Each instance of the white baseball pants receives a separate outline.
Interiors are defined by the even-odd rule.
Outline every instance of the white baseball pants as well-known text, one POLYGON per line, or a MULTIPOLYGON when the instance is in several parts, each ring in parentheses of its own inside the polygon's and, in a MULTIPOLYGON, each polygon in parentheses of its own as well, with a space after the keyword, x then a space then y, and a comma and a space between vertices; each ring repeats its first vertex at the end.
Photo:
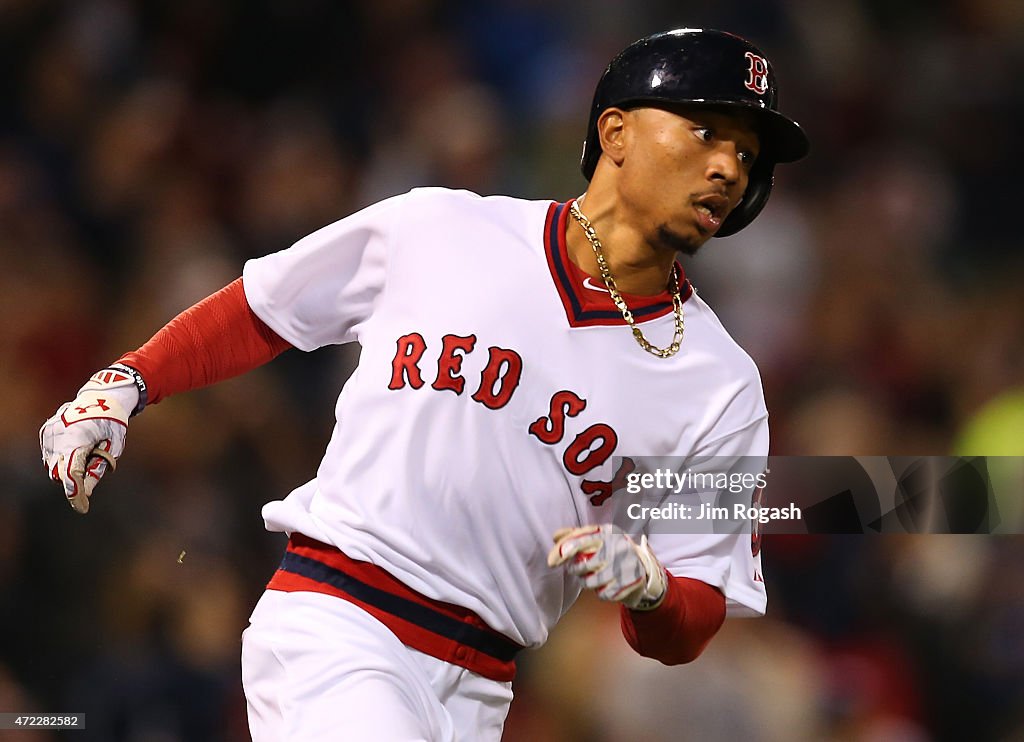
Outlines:
POLYGON ((357 606, 341 598, 319 593, 267 590, 257 604, 242 637, 242 677, 247 703, 250 731, 254 742, 336 742, 408 742, 419 740, 431 742, 482 742, 499 740, 512 696, 511 683, 493 680, 404 646, 386 626, 357 606))

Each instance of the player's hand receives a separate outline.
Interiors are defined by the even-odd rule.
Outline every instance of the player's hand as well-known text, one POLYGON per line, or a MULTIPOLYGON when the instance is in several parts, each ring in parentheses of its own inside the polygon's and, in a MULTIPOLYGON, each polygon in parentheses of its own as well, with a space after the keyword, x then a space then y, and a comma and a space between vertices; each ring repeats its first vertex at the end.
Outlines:
POLYGON ((638 543, 626 534, 609 524, 560 529, 554 535, 555 545, 549 553, 547 561, 550 568, 565 565, 568 572, 581 578, 585 587, 595 590, 600 599, 621 603, 634 610, 649 610, 658 606, 664 597, 667 585, 665 571, 649 547, 645 535, 638 543))
POLYGON ((106 472, 115 468, 117 458, 123 453, 130 410, 136 410, 139 393, 131 377, 114 369, 104 369, 96 374, 79 391, 75 399, 60 406, 54 415, 45 422, 39 432, 39 437, 42 459, 52 480, 61 482, 70 505, 77 512, 83 514, 89 511, 89 499, 95 487, 106 472))

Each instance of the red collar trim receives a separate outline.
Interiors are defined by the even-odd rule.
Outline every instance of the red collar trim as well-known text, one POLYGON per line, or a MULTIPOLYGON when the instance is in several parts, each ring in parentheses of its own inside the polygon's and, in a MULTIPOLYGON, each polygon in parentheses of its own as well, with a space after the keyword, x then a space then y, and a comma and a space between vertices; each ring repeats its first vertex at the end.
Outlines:
MULTIPOLYGON (((545 251, 552 278, 561 300, 570 326, 625 325, 625 320, 601 281, 590 276, 575 265, 568 257, 565 236, 571 201, 563 203, 552 203, 548 209, 544 235, 545 251)), ((672 298, 667 290, 660 294, 652 296, 622 294, 637 323, 664 316, 672 311, 672 298)), ((680 296, 685 303, 694 292, 681 265, 677 262, 680 279, 680 296)))

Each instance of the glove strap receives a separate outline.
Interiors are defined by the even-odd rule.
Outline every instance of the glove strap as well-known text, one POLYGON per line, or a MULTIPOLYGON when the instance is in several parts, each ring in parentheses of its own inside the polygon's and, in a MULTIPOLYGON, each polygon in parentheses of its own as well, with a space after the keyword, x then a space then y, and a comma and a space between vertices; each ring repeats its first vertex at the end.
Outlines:
POLYGON ((129 375, 135 384, 135 388, 138 389, 138 404, 136 404, 129 417, 133 418, 144 409, 146 402, 150 401, 150 395, 145 387, 145 379, 132 367, 123 363, 116 363, 110 367, 129 375))
POLYGON ((116 363, 95 373, 89 381, 103 385, 109 385, 130 380, 133 382, 138 392, 138 401, 134 409, 130 412, 129 418, 139 414, 145 407, 148 401, 147 385, 141 374, 134 368, 120 363, 116 363))
POLYGON ((663 602, 668 591, 667 576, 664 568, 653 553, 647 542, 647 536, 643 535, 639 544, 638 553, 648 575, 643 596, 632 610, 647 611, 657 608, 663 602), (651 598, 652 593, 656 596, 651 598))

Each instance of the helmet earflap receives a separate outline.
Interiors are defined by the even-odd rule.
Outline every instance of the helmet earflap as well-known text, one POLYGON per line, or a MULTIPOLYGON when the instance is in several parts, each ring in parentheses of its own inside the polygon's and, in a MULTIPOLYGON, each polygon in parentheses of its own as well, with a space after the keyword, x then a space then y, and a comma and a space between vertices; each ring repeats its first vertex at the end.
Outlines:
POLYGON ((769 162, 756 163, 750 173, 748 184, 741 201, 728 216, 715 234, 716 237, 725 237, 733 235, 748 225, 758 216, 765 206, 774 184, 774 163, 769 162))

